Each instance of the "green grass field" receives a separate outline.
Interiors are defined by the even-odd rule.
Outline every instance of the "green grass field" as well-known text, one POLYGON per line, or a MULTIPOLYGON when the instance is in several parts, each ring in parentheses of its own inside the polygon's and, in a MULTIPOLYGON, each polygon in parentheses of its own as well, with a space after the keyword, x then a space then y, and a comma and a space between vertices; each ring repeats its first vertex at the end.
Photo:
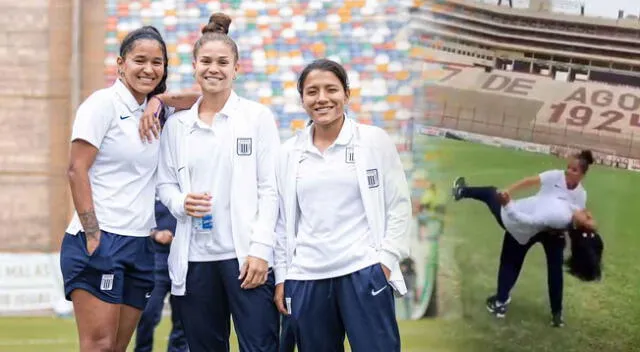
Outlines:
MULTIPOLYGON (((42 318, 0 318, 0 352, 65 352, 78 351, 77 337, 74 321, 70 319, 42 318)), ((401 323, 401 327, 403 346, 403 351, 411 352, 432 351, 452 351, 451 346, 456 343, 455 328, 458 323, 434 320, 432 321, 409 321, 401 323), (430 346, 427 350, 425 346, 430 346)), ((166 351, 166 341, 170 327, 169 320, 165 317, 156 332, 154 351, 161 352, 166 351)), ((231 337, 232 351, 238 351, 235 335, 231 337)), ((128 351, 134 351, 131 345, 128 351)))
MULTIPOLYGON (((640 174, 595 165, 584 182, 589 194, 588 204, 599 221, 605 242, 605 268, 603 282, 585 285, 566 275, 564 299, 566 327, 558 330, 548 326, 549 316, 544 255, 541 246, 534 246, 528 256, 519 280, 512 294, 513 299, 506 320, 497 320, 488 314, 484 305, 485 298, 495 290, 498 259, 503 234, 484 206, 471 200, 448 204, 449 221, 445 231, 446 243, 454 247, 440 253, 451 253, 458 268, 456 277, 447 276, 448 280, 455 281, 455 290, 442 290, 445 310, 457 304, 461 313, 452 317, 400 323, 404 351, 560 351, 564 352, 575 351, 640 351, 640 299, 640 265, 636 264, 640 247, 640 201, 636 188, 640 180, 640 174)), ((467 143, 434 139, 432 143, 438 143, 442 152, 440 177, 447 187, 455 176, 464 174, 470 184, 504 187, 520 178, 551 168, 564 168, 564 161, 555 157, 495 148, 467 143)), ((53 318, 1 318, 0 323, 0 351, 77 351, 76 332, 73 321, 53 318)), ((166 318, 158 329, 155 351, 165 351, 169 325, 166 318)), ((237 351, 234 338, 232 351, 237 351)))
MULTIPOLYGON (((449 226, 445 233, 455 244, 455 260, 459 267, 460 294, 465 328, 471 329, 470 334, 464 337, 464 344, 473 343, 475 351, 640 351, 640 303, 640 267, 637 263, 640 246, 640 193, 636 190, 640 181, 640 174, 628 171, 593 165, 584 183, 588 193, 588 204, 598 221, 605 244, 603 282, 586 285, 565 274, 564 302, 565 328, 556 330, 548 326, 550 317, 546 281, 546 265, 542 246, 536 245, 530 251, 517 284, 512 293, 512 302, 505 321, 498 320, 489 315, 484 305, 485 298, 495 292, 497 268, 503 233, 484 205, 472 200, 450 203, 448 208, 449 226)), ((443 154, 441 167, 443 179, 450 181, 457 175, 465 176, 469 185, 494 185, 500 188, 505 187, 523 177, 533 175, 550 168, 565 168, 565 161, 556 157, 449 140, 436 140, 443 154)))

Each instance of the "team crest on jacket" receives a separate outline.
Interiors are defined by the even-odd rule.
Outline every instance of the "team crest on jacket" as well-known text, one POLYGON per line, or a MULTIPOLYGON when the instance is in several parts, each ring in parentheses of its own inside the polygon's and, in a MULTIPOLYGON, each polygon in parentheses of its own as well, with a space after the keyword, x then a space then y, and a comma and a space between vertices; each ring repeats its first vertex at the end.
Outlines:
POLYGON ((247 156, 252 154, 252 138, 237 138, 237 155, 242 156, 247 156))
POLYGON ((354 152, 354 147, 350 146, 347 146, 345 150, 345 163, 355 163, 354 152))
POLYGON ((375 188, 379 186, 379 179, 378 170, 376 169, 370 169, 366 171, 368 187, 371 188, 375 188))

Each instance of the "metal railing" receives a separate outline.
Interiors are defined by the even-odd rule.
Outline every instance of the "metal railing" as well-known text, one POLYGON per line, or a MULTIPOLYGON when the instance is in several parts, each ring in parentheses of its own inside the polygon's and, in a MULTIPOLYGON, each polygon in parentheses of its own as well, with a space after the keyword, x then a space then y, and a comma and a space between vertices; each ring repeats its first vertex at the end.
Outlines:
POLYGON ((603 132, 588 126, 570 126, 567 122, 554 124, 542 123, 536 120, 535 116, 528 116, 524 117, 505 112, 497 113, 471 108, 451 106, 444 103, 435 108, 424 110, 420 114, 427 124, 434 126, 524 141, 528 142, 574 148, 587 148, 597 152, 618 156, 640 159, 640 125, 638 133, 620 129, 620 133, 603 132))

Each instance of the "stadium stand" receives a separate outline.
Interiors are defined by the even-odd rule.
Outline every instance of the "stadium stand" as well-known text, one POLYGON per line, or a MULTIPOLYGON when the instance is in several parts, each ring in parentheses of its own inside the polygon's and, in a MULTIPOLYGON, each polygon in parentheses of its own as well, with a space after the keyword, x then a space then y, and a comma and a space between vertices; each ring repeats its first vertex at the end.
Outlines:
POLYGON ((403 18, 411 2, 384 1, 333 1, 315 0, 291 2, 269 1, 227 1, 223 2, 191 0, 147 1, 127 1, 107 0, 108 27, 106 40, 107 52, 106 80, 111 83, 115 76, 115 63, 119 42, 128 31, 143 25, 153 25, 160 30, 167 42, 170 56, 169 90, 194 89, 191 48, 200 34, 200 30, 213 12, 223 11, 233 18, 230 33, 239 46, 241 70, 235 89, 241 95, 258 100, 270 106, 277 116, 283 139, 305 124, 306 116, 300 105, 296 85, 297 76, 304 66, 316 58, 327 57, 341 62, 349 72, 352 94, 349 111, 360 121, 381 126, 398 138, 399 148, 403 145, 401 134, 411 116, 415 92, 420 84, 419 77, 403 64, 411 47, 401 31, 406 22, 403 18))
POLYGON ((412 11, 412 56, 423 59, 423 74, 430 82, 427 103, 422 113, 432 125, 493 136, 566 147, 588 147, 602 153, 627 158, 640 158, 640 116, 637 111, 640 106, 638 44, 640 40, 640 25, 638 21, 623 19, 592 19, 584 16, 556 14, 542 11, 501 7, 464 0, 427 1, 419 8, 412 11))

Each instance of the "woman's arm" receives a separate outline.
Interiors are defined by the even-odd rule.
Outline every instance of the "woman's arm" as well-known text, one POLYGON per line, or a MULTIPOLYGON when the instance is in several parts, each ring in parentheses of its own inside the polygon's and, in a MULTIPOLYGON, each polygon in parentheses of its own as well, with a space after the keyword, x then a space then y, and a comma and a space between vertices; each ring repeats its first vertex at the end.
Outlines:
POLYGON ((275 237, 274 233, 279 212, 279 203, 276 178, 276 167, 280 145, 280 139, 276 124, 275 117, 271 111, 265 108, 264 112, 258 116, 258 128, 256 152, 257 175, 258 215, 251 235, 248 256, 241 270, 240 279, 244 278, 241 288, 251 289, 263 284, 267 280, 268 259, 273 256, 275 237))
POLYGON ((78 107, 73 125, 71 141, 70 158, 67 173, 74 206, 87 238, 87 247, 89 254, 93 253, 98 245, 100 238, 100 225, 95 212, 89 173, 90 169, 94 163, 100 147, 105 136, 110 128, 114 113, 111 103, 95 93, 78 107))
POLYGON ((505 191, 511 195, 519 191, 530 188, 535 187, 539 187, 541 183, 541 180, 539 175, 529 177, 525 178, 509 186, 505 191))
POLYGON ((70 154, 70 161, 67 172, 69 182, 74 205, 87 238, 87 246, 89 254, 91 255, 99 243, 100 237, 100 228, 98 220, 95 213, 89 176, 89 171, 97 155, 98 149, 86 141, 78 139, 72 142, 70 154))
POLYGON ((177 111, 190 109, 195 103, 201 94, 197 92, 183 91, 185 92, 169 93, 164 93, 153 96, 147 103, 147 106, 141 119, 139 125, 139 133, 142 140, 151 142, 155 138, 159 138, 160 134, 160 130, 159 113, 165 106, 173 108, 177 111))
MULTIPOLYGON (((384 194, 386 213, 386 226, 380 253, 380 262, 386 270, 392 270, 400 260, 409 256, 409 245, 408 236, 412 215, 412 210, 409 187, 401 160, 399 156, 395 145, 389 136, 385 133, 381 133, 379 140, 384 156, 384 194)), ((388 280, 390 273, 385 272, 388 280)))
POLYGON ((274 302, 278 310, 281 314, 288 315, 285 303, 284 292, 284 285, 287 269, 287 243, 286 224, 284 204, 281 191, 279 194, 279 213, 275 229, 274 265, 275 284, 276 284, 274 295, 274 302))
POLYGON ((187 197, 186 193, 181 191, 179 184, 179 172, 186 172, 183 170, 177 171, 176 162, 174 155, 172 146, 177 142, 173 140, 177 134, 172 132, 173 126, 165 128, 162 132, 162 137, 160 140, 160 155, 157 173, 157 192, 161 202, 177 220, 184 220, 187 215, 185 207, 185 201, 187 197))
MULTIPOLYGON (((163 93, 155 96, 159 98, 165 106, 173 107, 177 111, 185 110, 190 109, 201 95, 201 93, 197 92, 187 91, 182 92, 172 93, 163 93)), ((158 104, 160 103, 156 102, 158 104)))

